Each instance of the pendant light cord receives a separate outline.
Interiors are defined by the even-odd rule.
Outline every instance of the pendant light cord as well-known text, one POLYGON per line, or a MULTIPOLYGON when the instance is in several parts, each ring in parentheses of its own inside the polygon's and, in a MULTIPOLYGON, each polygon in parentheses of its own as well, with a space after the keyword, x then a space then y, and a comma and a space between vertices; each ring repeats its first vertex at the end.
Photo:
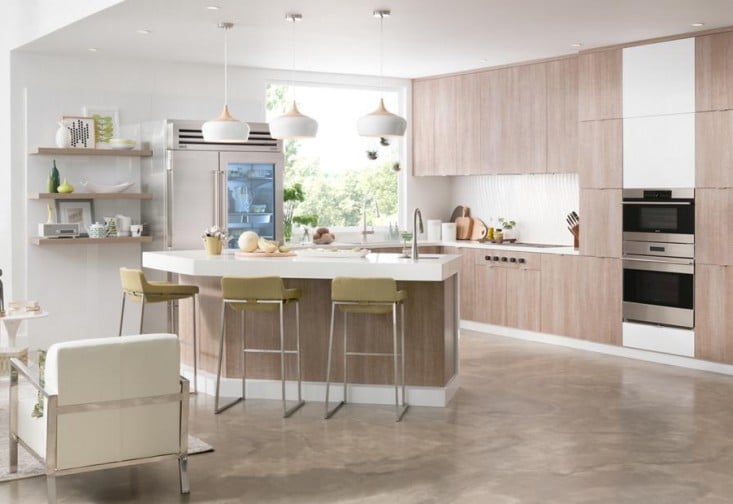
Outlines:
POLYGON ((292 58, 291 67, 291 82, 290 84, 292 99, 293 106, 295 106, 295 88, 294 84, 295 66, 295 28, 296 20, 294 14, 290 18, 291 26, 291 54, 292 58))
POLYGON ((384 14, 380 12, 380 79, 379 83, 380 89, 380 98, 383 99, 384 95, 383 72, 383 57, 384 53, 383 48, 383 24, 384 14))
POLYGON ((224 26, 224 36, 225 40, 224 49, 224 106, 228 105, 228 35, 229 27, 224 26))

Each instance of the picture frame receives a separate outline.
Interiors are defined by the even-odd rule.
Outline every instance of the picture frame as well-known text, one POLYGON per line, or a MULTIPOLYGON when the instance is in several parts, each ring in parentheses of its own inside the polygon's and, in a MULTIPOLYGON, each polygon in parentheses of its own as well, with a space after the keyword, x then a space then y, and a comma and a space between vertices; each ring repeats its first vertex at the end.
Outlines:
POLYGON ((95 122, 95 140, 97 144, 108 144, 111 138, 120 136, 119 109, 115 106, 87 106, 85 105, 82 110, 82 115, 86 117, 92 117, 95 122))
POLYGON ((67 199, 56 201, 57 207, 57 223, 79 223, 81 227, 81 232, 87 232, 94 221, 93 206, 93 200, 89 199, 67 199))
POLYGON ((96 140, 95 123, 93 117, 75 116, 63 116, 61 121, 63 126, 69 130, 70 136, 70 148, 89 149, 94 149, 96 146, 96 140))

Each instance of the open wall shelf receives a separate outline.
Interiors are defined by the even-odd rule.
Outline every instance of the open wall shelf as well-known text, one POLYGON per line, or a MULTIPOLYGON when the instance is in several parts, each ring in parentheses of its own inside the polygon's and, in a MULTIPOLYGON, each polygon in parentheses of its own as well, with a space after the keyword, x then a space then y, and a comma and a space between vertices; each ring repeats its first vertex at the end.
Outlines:
POLYGON ((125 192, 109 193, 89 193, 83 192, 79 193, 73 192, 75 193, 31 193, 28 195, 29 199, 38 200, 43 199, 58 200, 103 199, 117 199, 140 200, 149 200, 153 198, 152 193, 129 193, 125 192))
POLYGON ((125 243, 147 243, 152 242, 152 236, 142 236, 140 237, 118 237, 96 238, 55 238, 31 237, 30 240, 31 244, 40 246, 53 245, 107 245, 125 243))
POLYGON ((112 157, 116 156, 121 157, 150 157, 154 153, 149 149, 134 149, 130 150, 108 149, 95 149, 73 148, 38 147, 36 151, 29 153, 32 155, 70 155, 93 156, 108 156, 112 157))

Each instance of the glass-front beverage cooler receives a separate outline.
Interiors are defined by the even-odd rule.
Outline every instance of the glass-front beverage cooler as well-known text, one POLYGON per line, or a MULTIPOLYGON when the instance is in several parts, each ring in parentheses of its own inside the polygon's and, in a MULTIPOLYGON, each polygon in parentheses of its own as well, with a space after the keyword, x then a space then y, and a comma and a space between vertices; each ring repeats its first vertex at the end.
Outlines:
POLYGON ((249 163, 229 160, 226 164, 227 224, 227 232, 229 236, 229 248, 236 248, 239 236, 246 231, 255 231, 259 236, 271 239, 276 239, 275 225, 277 216, 275 192, 277 172, 275 163, 249 163))

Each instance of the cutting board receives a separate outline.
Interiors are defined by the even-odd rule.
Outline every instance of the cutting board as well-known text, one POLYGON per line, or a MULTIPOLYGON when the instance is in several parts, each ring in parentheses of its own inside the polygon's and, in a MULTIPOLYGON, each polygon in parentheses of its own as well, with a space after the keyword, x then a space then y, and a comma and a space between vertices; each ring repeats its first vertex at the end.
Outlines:
POLYGON ((488 231, 487 227, 481 220, 476 218, 471 219, 472 222, 470 240, 475 240, 480 241, 485 239, 488 231))
POLYGON ((468 211, 468 208, 461 206, 457 206, 453 211, 450 218, 448 222, 455 222, 457 218, 462 217, 464 209, 468 211))
POLYGON ((467 208, 463 208, 462 216, 455 219, 456 227, 456 238, 459 240, 467 240, 471 238, 472 228, 473 223, 472 219, 468 215, 469 211, 467 208))

